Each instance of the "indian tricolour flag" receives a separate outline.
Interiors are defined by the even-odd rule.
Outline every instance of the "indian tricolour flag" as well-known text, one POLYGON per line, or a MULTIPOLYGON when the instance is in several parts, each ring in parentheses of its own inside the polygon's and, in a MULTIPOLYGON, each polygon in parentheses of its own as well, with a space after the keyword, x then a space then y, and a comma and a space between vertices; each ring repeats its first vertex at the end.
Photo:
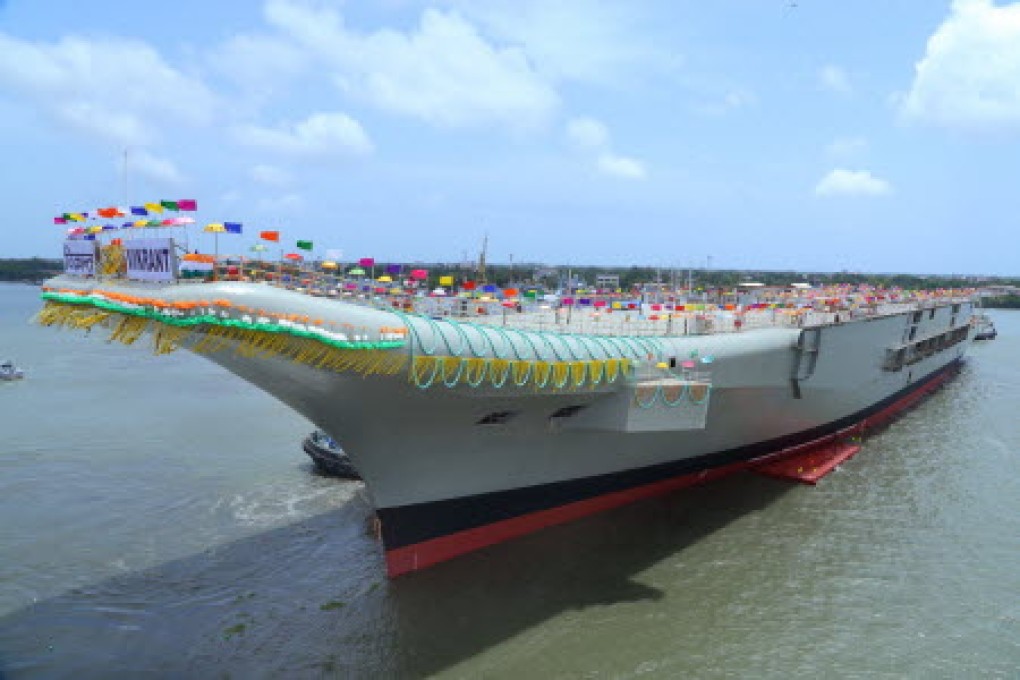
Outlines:
POLYGON ((211 278, 213 274, 215 263, 215 256, 195 253, 189 253, 182 256, 179 268, 181 278, 188 279, 200 279, 211 278))

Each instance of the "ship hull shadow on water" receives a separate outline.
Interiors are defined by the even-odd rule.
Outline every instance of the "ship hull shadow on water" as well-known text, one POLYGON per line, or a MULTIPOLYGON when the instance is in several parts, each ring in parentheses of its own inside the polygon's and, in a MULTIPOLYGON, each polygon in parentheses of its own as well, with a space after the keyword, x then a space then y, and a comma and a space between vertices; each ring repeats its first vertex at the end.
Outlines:
POLYGON ((334 674, 347 677, 424 677, 442 671, 556 617, 588 607, 661 600, 667 593, 640 581, 638 574, 690 547, 742 517, 767 506, 792 488, 785 483, 741 474, 711 485, 629 506, 482 550, 405 579, 390 582, 383 575, 381 545, 363 529, 374 513, 363 495, 337 510, 145 570, 117 576, 32 605, 0 619, 0 674, 59 677, 100 677, 115 668, 118 674, 269 676, 334 674))

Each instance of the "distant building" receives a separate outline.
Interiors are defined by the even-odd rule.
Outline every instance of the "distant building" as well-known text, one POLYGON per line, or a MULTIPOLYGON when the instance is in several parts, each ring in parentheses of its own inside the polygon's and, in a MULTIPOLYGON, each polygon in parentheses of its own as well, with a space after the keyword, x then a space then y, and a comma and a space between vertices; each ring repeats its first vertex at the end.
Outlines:
POLYGON ((610 289, 614 290, 620 288, 620 279, 619 275, 611 274, 599 274, 595 276, 595 287, 598 289, 610 289))

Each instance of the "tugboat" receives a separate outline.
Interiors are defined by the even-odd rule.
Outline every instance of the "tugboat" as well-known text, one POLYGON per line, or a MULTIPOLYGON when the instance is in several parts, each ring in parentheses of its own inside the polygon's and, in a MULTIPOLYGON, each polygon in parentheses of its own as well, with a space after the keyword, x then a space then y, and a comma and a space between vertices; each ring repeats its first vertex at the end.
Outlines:
POLYGON ((0 365, 0 380, 5 381, 12 381, 24 379, 24 372, 13 364, 13 362, 9 360, 5 360, 0 365))
POLYGON ((991 340, 997 338, 997 331, 990 317, 984 314, 975 315, 972 323, 975 329, 974 340, 991 340))
POLYGON ((302 447, 312 460, 319 471, 324 474, 348 479, 361 480, 360 476, 348 457, 332 438, 321 430, 316 430, 303 440, 302 447))

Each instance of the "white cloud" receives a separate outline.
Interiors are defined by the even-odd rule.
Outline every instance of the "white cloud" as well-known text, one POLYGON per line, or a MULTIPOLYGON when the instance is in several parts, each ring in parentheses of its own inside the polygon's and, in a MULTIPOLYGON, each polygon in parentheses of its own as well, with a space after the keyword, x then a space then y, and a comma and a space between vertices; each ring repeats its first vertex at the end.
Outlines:
POLYGON ((290 174, 283 170, 277 167, 263 164, 259 164, 252 167, 249 172, 251 178, 258 183, 273 187, 281 187, 288 186, 292 181, 290 174))
POLYGON ((572 80, 600 84, 627 83, 635 77, 663 67, 678 60, 671 46, 668 50, 655 45, 654 25, 645 17, 642 7, 635 3, 610 3, 596 0, 491 0, 453 0, 452 4, 463 15, 476 22, 500 43, 518 45, 523 48, 539 73, 553 81, 572 80))
POLYGON ((950 15, 929 39, 924 57, 916 65, 915 76, 909 91, 902 99, 899 112, 907 119, 929 122, 948 127, 972 128, 1020 125, 1020 3, 998 7, 988 0, 955 0, 950 15))
POLYGON ((566 135, 571 144, 582 153, 593 157, 596 168, 603 174, 624 179, 645 179, 647 172, 640 160, 618 155, 612 151, 609 130, 602 122, 590 117, 578 117, 567 122, 566 135))
POLYGON ((826 153, 831 156, 839 158, 851 158, 859 156, 863 154, 868 150, 869 146, 868 140, 860 136, 855 137, 843 137, 834 139, 826 148, 826 153))
POLYGON ((262 99, 280 95, 280 90, 283 85, 294 80, 307 67, 308 57, 304 52, 288 41, 270 35, 236 35, 209 54, 208 61, 211 68, 233 80, 247 93, 262 99))
POLYGON ((335 82, 346 92, 389 112, 415 117, 437 126, 456 127, 495 123, 521 130, 545 125, 558 106, 558 97, 550 85, 538 75, 525 53, 518 47, 497 47, 485 40, 474 26, 457 13, 425 9, 416 28, 405 33, 388 29, 362 35, 347 28, 340 13, 327 8, 317 9, 288 0, 269 0, 265 9, 268 21, 320 58, 332 69, 335 82))
POLYGON ((597 163, 599 170, 606 174, 617 177, 628 179, 644 179, 646 176, 646 171, 644 165, 638 160, 617 155, 610 153, 604 153, 599 156, 597 163))
POLYGON ((757 97, 750 91, 739 89, 734 89, 723 93, 713 100, 704 101, 694 106, 694 110, 699 113, 714 116, 723 115, 739 109, 753 106, 757 101, 757 97))
POLYGON ((609 134, 606 126, 599 121, 591 118, 583 117, 570 120, 567 125, 567 136, 573 144, 582 149, 601 149, 607 146, 609 141, 609 134))
POLYGON ((260 212, 268 214, 277 215, 287 212, 302 209, 305 204, 305 200, 300 194, 294 193, 289 193, 285 195, 260 199, 256 205, 256 209, 260 212))
POLYGON ((159 184, 168 185, 180 185, 185 181, 185 177, 173 162, 144 150, 136 150, 129 153, 128 158, 128 170, 131 174, 136 173, 159 184))
POLYGON ((155 50, 145 43, 132 39, 100 40, 66 37, 55 43, 27 41, 0 33, 0 87, 23 95, 38 109, 74 131, 123 145, 147 143, 158 137, 160 126, 168 123, 202 125, 211 121, 216 99, 203 83, 169 66, 155 50))
POLYGON ((885 195, 892 191, 891 185, 885 180, 876 177, 866 171, 854 171, 838 168, 832 171, 817 184, 814 190, 815 194, 821 196, 854 195, 885 195))
POLYGON ((853 93, 853 88, 848 75, 844 70, 837 66, 833 65, 826 65, 818 71, 819 84, 823 89, 833 93, 846 96, 853 93))
POLYGON ((285 155, 309 158, 319 157, 364 155, 372 152, 374 146, 358 122, 342 113, 317 113, 292 126, 280 126, 275 128, 247 125, 236 128, 235 137, 242 144, 285 155))

